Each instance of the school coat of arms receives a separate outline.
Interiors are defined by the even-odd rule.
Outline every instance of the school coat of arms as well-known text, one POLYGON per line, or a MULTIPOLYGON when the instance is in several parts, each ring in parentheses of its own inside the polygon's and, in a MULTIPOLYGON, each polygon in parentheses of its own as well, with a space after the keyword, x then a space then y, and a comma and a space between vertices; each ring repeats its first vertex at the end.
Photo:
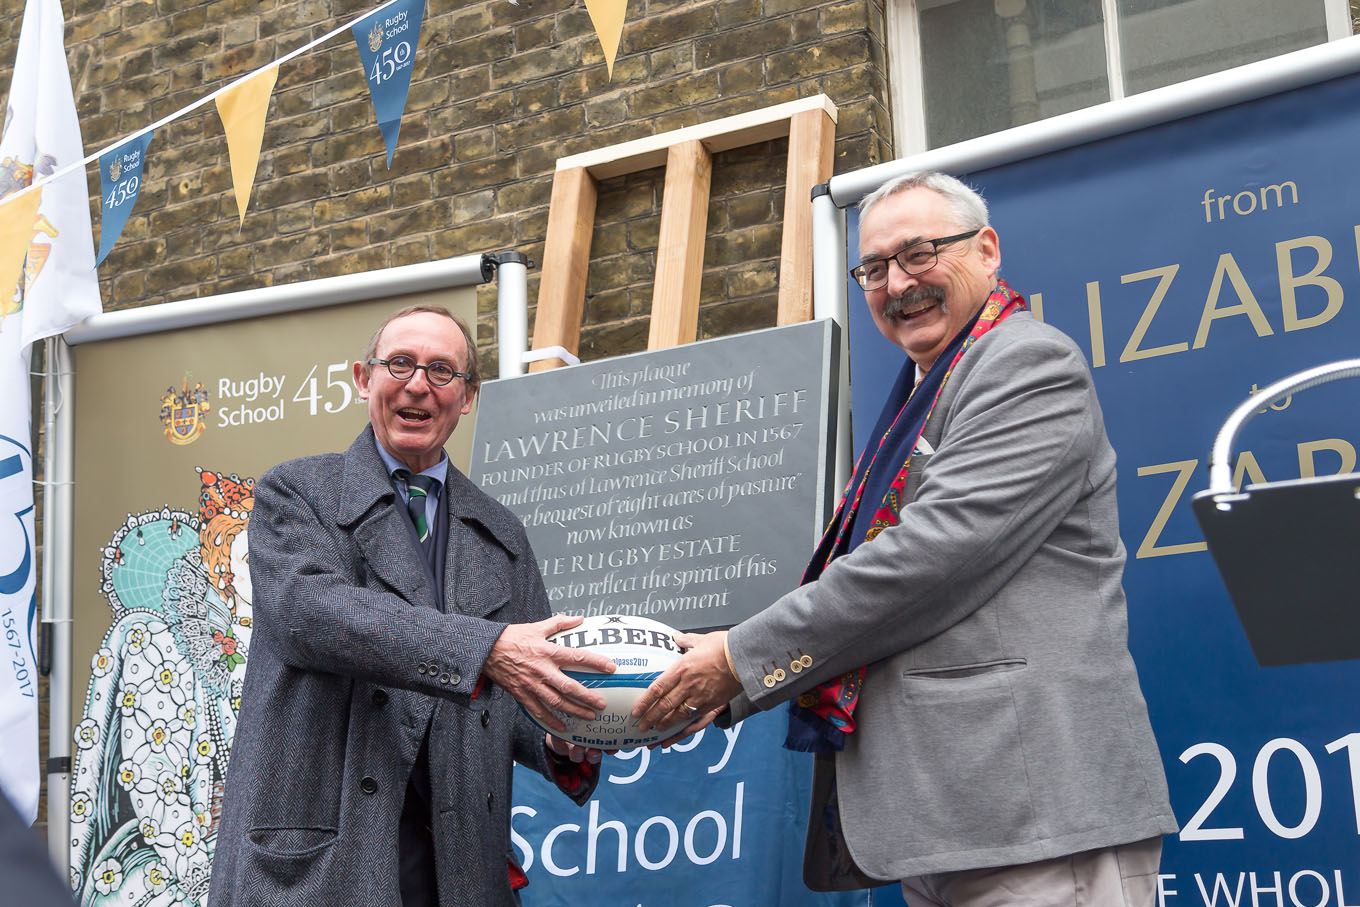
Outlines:
POLYGON ((187 445, 198 439, 206 429, 206 417, 211 408, 206 389, 200 381, 190 390, 186 376, 180 389, 169 386, 161 397, 160 419, 165 427, 164 431, 167 439, 177 445, 187 445))

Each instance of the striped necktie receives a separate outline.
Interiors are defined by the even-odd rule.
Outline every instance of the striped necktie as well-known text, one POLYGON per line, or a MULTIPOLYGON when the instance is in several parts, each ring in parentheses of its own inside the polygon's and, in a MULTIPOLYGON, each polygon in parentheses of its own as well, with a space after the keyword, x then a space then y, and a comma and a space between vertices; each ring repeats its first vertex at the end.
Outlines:
POLYGON ((407 508, 417 533, 418 539, 423 545, 430 538, 430 529, 427 518, 427 498, 437 496, 440 483, 437 479, 426 475, 413 474, 408 470, 402 468, 394 471, 393 475, 407 486, 408 493, 407 508))

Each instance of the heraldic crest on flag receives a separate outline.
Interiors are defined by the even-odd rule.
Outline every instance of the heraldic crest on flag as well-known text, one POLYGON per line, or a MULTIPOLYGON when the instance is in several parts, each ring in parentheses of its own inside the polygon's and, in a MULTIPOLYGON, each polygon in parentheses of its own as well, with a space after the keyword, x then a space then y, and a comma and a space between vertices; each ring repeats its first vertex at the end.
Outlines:
MULTIPOLYGON (((34 226, 34 237, 30 242, 22 276, 11 296, 0 300, 0 317, 9 315, 22 309, 26 286, 30 286, 37 280, 51 252, 51 243, 42 239, 55 240, 59 235, 58 229, 44 213, 40 212, 34 226)), ((55 172, 57 159, 48 154, 38 154, 36 162, 25 162, 9 155, 0 160, 0 199, 30 185, 36 177, 40 178, 55 172)), ((12 107, 6 117, 7 124, 13 119, 12 107)))

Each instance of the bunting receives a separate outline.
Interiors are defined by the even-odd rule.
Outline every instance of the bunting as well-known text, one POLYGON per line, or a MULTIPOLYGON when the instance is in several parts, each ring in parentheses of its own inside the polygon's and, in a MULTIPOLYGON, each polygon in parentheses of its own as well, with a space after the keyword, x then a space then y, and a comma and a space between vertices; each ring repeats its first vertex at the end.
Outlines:
MULTIPOLYGON (((214 101, 223 124, 239 217, 243 226, 261 153, 265 120, 280 66, 349 29, 356 43, 375 115, 387 149, 387 166, 391 168, 411 82, 425 9, 425 0, 389 0, 373 10, 334 29, 253 72, 76 162, 61 162, 56 169, 38 167, 36 185, 20 192, 24 209, 37 207, 42 188, 97 160, 99 164, 103 220, 97 259, 92 248, 88 254, 68 256, 64 266, 68 271, 80 259, 89 260, 91 269, 103 262, 119 238, 139 195, 147 153, 155 130, 214 101)), ((604 54, 607 70, 611 80, 627 9, 627 0, 586 0, 587 9, 604 54)), ((23 272, 28 237, 21 237, 22 230, 0 228, 0 279, 23 272)), ((26 185, 23 172, 11 177, 0 161, 0 196, 26 185)), ((60 332, 43 329, 41 319, 30 318, 25 328, 27 340, 60 332)), ((29 8, 39 1, 44 8, 50 5, 60 21, 60 0, 26 0, 29 8)), ((5 217, 19 214, 18 197, 4 205, 5 217)), ((59 58, 61 83, 70 86, 64 54, 59 58)), ((83 179, 73 178, 62 184, 84 190, 83 179)))
POLYGON ((587 11, 594 27, 604 55, 609 78, 612 79, 612 71, 620 42, 626 12, 627 0, 586 0, 587 11))
MULTIPOLYGON (((98 286, 92 270, 97 266, 92 234, 89 230, 88 193, 82 168, 99 160, 104 221, 97 261, 102 263, 123 230, 142 182, 140 168, 134 185, 125 160, 112 178, 109 169, 116 155, 141 145, 141 168, 145 167, 147 147, 156 130, 214 101, 223 124, 241 224, 249 202, 262 144, 265 117, 280 66, 362 22, 384 21, 407 9, 406 16, 391 29, 410 39, 410 50, 413 54, 424 9, 423 0, 390 0, 375 9, 338 27, 212 93, 77 161, 58 160, 49 155, 32 162, 0 162, 0 198, 14 191, 16 195, 0 204, 0 217, 10 217, 19 212, 14 206, 37 207, 36 196, 56 182, 62 198, 75 191, 85 212, 85 235, 90 247, 83 253, 62 256, 62 270, 93 287, 70 296, 73 306, 87 306, 91 291, 98 311, 98 286)), ((18 60, 24 57, 22 34, 10 99, 11 117, 17 99, 51 101, 50 95, 63 85, 69 99, 69 72, 60 42, 52 64, 61 71, 43 75, 45 80, 20 86, 18 60)), ((28 240, 22 229, 0 229, 0 275, 23 272, 28 240)), ((410 79, 411 61, 402 50, 404 65, 398 73, 398 60, 379 64, 379 75, 396 83, 404 75, 395 118, 399 121, 410 79)), ((40 311, 25 321, 25 341, 61 332, 65 327, 49 329, 40 311)), ((27 0, 28 6, 55 11, 57 42, 63 35, 59 0, 27 0)), ((394 123, 389 146, 389 166, 397 137, 394 123)), ((68 100, 72 123, 78 131, 73 104, 68 100)), ((60 103, 50 109, 64 110, 60 103)), ((29 272, 35 269, 30 257, 29 272)))
MULTIPOLYGON (((94 267, 103 262, 121 234, 137 198, 148 148, 155 130, 214 101, 223 124, 240 223, 244 224, 262 147, 264 125, 280 65, 349 30, 356 43, 375 115, 387 149, 387 166, 391 168, 412 77, 425 9, 425 0, 389 0, 373 10, 334 29, 257 70, 93 154, 55 170, 40 171, 32 193, 98 159, 100 168, 103 220, 97 261, 92 252, 87 256, 94 267), (128 165, 133 156, 140 162, 135 168, 128 165)), ((610 79, 621 40, 628 0, 586 0, 587 9, 602 49, 610 79)), ((22 267, 26 241, 12 230, 0 230, 0 277, 22 267)), ((63 54, 60 60, 62 83, 70 85, 63 54)), ((0 172, 0 197, 6 192, 7 174, 0 172)), ((60 19, 59 0, 50 2, 60 19)))
POLYGON ((155 131, 149 131, 131 139, 99 157, 99 166, 101 178, 102 217, 99 253, 96 259, 96 267, 102 263, 123 231, 140 191, 146 153, 155 131))
POLYGON ((241 225, 243 224, 257 170, 268 106, 278 76, 278 66, 274 65, 258 72, 245 80, 236 83, 216 96, 216 104, 227 141, 232 179, 241 225))
POLYGON ((413 65, 425 8, 425 0, 400 0, 357 22, 352 28, 378 123, 387 146, 387 166, 391 167, 413 70, 413 65))

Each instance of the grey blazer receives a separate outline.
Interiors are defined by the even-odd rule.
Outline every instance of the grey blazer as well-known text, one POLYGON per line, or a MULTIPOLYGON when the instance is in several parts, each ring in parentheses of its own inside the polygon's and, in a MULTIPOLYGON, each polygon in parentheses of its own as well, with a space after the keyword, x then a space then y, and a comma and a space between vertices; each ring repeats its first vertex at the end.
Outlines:
MULTIPOLYGON (((538 568, 520 522, 451 467, 446 488, 449 523, 443 613, 419 554, 404 506, 390 483, 369 427, 345 453, 296 459, 266 472, 257 485, 249 536, 255 624, 217 841, 209 903, 213 907, 362 904, 368 907, 398 907, 397 829, 410 771, 427 726, 439 899, 443 907, 517 904, 508 880, 512 758, 553 779, 542 736, 510 696, 489 682, 473 695, 485 659, 505 623, 544 620, 550 613, 538 568)), ((589 799, 593 782, 571 793, 578 803, 589 799)))
POLYGON ((914 456, 899 524, 831 564, 817 582, 801 587, 731 631, 729 646, 745 692, 732 705, 732 719, 785 702, 814 685, 860 665, 868 666, 851 736, 843 752, 817 757, 804 870, 808 885, 819 890, 851 888, 933 872, 1025 863, 1175 832, 1165 778, 1127 642, 1127 613, 1121 578, 1126 555, 1118 533, 1115 462, 1087 365, 1071 339, 1021 312, 984 335, 956 367, 923 434, 935 453, 914 456), (839 824, 824 821, 831 798, 839 799, 839 824), (813 667, 794 671, 789 662, 810 655, 813 667))

